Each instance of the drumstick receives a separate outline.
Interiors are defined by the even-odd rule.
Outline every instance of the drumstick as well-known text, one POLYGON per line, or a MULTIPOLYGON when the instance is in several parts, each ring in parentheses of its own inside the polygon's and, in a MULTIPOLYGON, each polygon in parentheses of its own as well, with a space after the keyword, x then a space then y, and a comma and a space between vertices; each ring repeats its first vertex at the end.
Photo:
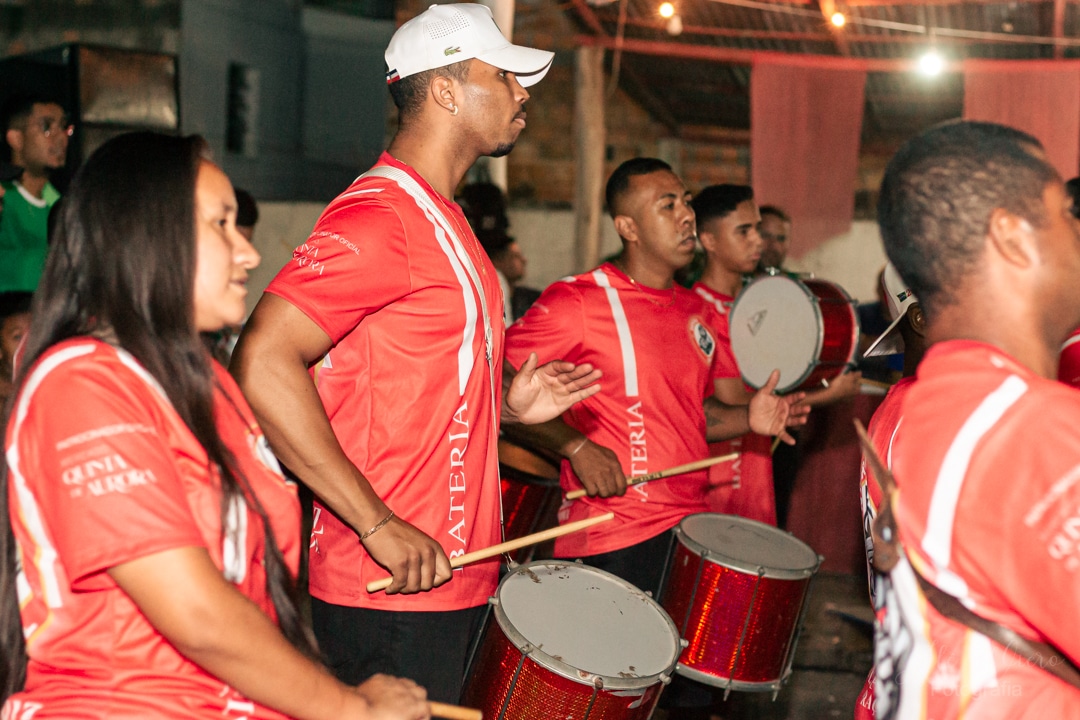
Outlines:
POLYGON ((774 454, 776 450, 779 446, 781 442, 780 436, 775 436, 771 444, 770 451, 770 455, 774 454))
MULTIPOLYGON (((453 569, 474 562, 492 557, 524 547, 577 532, 588 527, 613 519, 615 513, 609 512, 602 515, 582 520, 552 528, 471 552, 451 559, 450 564, 453 569)), ((368 582, 366 589, 370 593, 386 589, 392 583, 393 577, 368 582)))
POLYGON ((433 718, 443 718, 447 720, 482 720, 484 713, 477 709, 459 706, 433 701, 428 701, 429 712, 433 718))
MULTIPOLYGON (((635 485, 672 476, 686 473, 706 468, 719 463, 733 460, 739 457, 739 453, 731 453, 731 454, 709 458, 651 473, 632 477, 627 480, 627 486, 635 485)), ((568 500, 574 500, 586 496, 588 492, 583 488, 568 492, 565 497, 568 500)))

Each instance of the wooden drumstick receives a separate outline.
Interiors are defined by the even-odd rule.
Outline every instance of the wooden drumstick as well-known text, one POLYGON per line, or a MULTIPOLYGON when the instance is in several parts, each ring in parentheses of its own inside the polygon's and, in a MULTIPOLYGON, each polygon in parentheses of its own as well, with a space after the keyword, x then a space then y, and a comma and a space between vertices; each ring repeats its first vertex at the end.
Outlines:
POLYGON ((447 720, 482 720, 484 714, 477 709, 459 706, 433 701, 428 701, 430 715, 435 718, 443 718, 447 720))
MULTIPOLYGON (((450 564, 453 569, 470 563, 489 558, 524 547, 577 532, 588 527, 613 519, 615 513, 609 512, 602 515, 582 520, 552 528, 471 552, 451 559, 450 564)), ((370 582, 366 585, 367 592, 371 593, 386 589, 391 585, 393 578, 389 577, 383 579, 370 582)))
MULTIPOLYGON (((726 455, 713 457, 643 475, 631 477, 627 481, 628 486, 635 485, 676 475, 687 473, 706 468, 719 463, 733 460, 739 457, 739 453, 733 453, 726 455)), ((574 500, 586 496, 588 492, 584 488, 568 492, 564 497, 568 500, 574 500)))

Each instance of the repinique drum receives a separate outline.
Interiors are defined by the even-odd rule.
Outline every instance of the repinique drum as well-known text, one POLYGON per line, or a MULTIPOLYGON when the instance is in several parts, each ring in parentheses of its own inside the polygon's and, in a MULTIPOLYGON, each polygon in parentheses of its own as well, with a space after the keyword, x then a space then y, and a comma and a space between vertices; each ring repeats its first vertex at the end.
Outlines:
POLYGON ((677 662, 682 643, 670 618, 657 603, 640 590, 609 573, 577 563, 551 559, 518 566, 504 577, 491 601, 493 611, 465 685, 463 705, 480 709, 487 720, 646 720, 651 714, 677 662))
POLYGON ((784 531, 756 521, 729 515, 704 513, 688 516, 676 527, 676 543, 669 563, 662 603, 688 644, 681 654, 676 672, 698 681, 730 690, 777 691, 790 672, 799 623, 812 578, 821 560, 809 546, 784 531))
MULTIPOLYGON (((559 468, 540 455, 516 442, 500 437, 498 444, 498 449, 502 496, 504 539, 511 540, 558 525, 557 513, 561 500, 559 481, 559 468)), ((531 545, 511 553, 512 559, 518 563, 527 562, 543 552, 543 546, 531 545)))
POLYGON ((764 385, 773 369, 781 370, 777 392, 782 393, 799 389, 813 389, 841 374, 854 360, 859 338, 859 322, 853 301, 841 287, 828 281, 809 279, 799 280, 781 275, 761 277, 746 286, 734 301, 729 317, 731 346, 744 381, 756 389, 764 385))

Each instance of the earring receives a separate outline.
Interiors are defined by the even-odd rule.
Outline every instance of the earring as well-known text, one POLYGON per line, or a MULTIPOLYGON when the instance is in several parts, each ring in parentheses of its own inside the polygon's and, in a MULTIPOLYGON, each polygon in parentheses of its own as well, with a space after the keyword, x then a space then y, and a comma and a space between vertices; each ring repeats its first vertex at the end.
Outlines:
POLYGON ((452 107, 451 113, 454 117, 458 115, 458 106, 454 105, 452 107))

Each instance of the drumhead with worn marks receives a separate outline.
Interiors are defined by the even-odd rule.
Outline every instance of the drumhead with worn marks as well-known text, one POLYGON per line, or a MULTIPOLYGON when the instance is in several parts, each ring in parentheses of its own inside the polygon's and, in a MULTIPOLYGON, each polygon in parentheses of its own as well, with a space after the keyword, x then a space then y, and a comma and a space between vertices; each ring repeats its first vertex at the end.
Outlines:
POLYGON ((819 563, 818 555, 808 545, 788 533, 770 525, 737 516, 712 513, 701 513, 686 517, 677 528, 688 546, 700 554, 708 554, 710 560, 729 568, 756 574, 759 568, 765 568, 767 577, 802 577, 814 573, 819 563))
POLYGON ((507 636, 520 648, 524 642, 535 646, 534 659, 565 676, 591 683, 589 676, 602 676, 605 687, 651 685, 659 674, 670 675, 681 650, 677 631, 669 616, 656 602, 634 586, 604 571, 567 561, 547 560, 519 566, 503 579, 497 592, 496 615, 503 614, 511 627, 502 623, 507 636))
POLYGON ((729 317, 729 327, 732 350, 743 379, 757 389, 764 385, 773 369, 781 370, 777 392, 785 392, 798 386, 813 369, 818 360, 823 331, 822 320, 815 296, 801 283, 794 279, 779 275, 761 277, 749 284, 734 301, 729 317))

